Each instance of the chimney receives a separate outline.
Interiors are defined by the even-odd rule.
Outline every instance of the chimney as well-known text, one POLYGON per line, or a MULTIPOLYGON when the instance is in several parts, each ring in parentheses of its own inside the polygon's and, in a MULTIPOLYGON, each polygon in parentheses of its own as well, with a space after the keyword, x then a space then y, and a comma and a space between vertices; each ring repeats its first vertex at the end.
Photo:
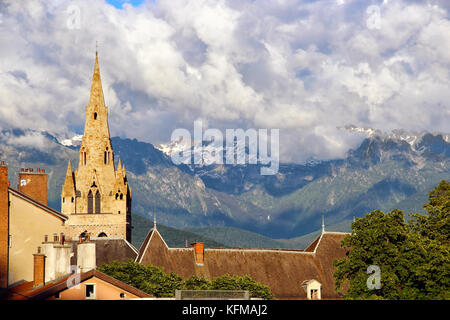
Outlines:
POLYGON ((29 196, 35 200, 47 206, 47 175, 43 169, 39 168, 38 167, 37 172, 33 172, 33 169, 29 169, 21 170, 19 173, 19 179, 18 190, 23 193, 29 196))
POLYGON ((8 280, 9 246, 9 191, 8 168, 5 164, 4 161, 0 161, 0 288, 6 288, 8 285, 8 280))
POLYGON ((80 269, 81 273, 89 271, 96 268, 96 246, 94 242, 84 241, 85 242, 78 243, 77 246, 77 265, 80 269))
MULTIPOLYGON (((71 250, 72 248, 70 244, 64 244, 64 236, 62 232, 58 238, 58 234, 54 234, 54 242, 47 242, 47 241, 42 244, 42 249, 40 253, 45 254, 45 264, 44 277, 46 282, 49 282, 59 278, 67 274, 67 273, 70 268, 70 262, 71 250)), ((44 239, 48 239, 47 234, 44 239)))
POLYGON ((202 242, 196 242, 191 244, 191 248, 194 248, 195 258, 196 264, 204 265, 204 243, 202 242))
POLYGON ((34 258, 34 269, 33 276, 34 274, 33 281, 33 285, 34 287, 39 286, 45 284, 45 254, 41 253, 41 247, 38 247, 38 250, 36 254, 33 254, 34 258))

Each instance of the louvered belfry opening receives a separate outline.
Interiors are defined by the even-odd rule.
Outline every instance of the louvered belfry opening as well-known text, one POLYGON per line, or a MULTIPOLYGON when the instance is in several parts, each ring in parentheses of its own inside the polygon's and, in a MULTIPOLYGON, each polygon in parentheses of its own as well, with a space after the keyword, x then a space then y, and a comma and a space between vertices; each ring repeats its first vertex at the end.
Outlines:
POLYGON ((88 194, 88 213, 93 213, 93 194, 91 189, 88 194))
POLYGON ((95 213, 100 213, 101 211, 101 199, 100 192, 97 190, 95 197, 95 213))

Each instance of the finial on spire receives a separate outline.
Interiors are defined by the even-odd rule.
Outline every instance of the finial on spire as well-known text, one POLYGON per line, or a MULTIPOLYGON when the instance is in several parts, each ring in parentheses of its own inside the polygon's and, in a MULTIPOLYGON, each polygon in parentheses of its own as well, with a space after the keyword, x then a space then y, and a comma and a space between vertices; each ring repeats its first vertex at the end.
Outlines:
POLYGON ((98 55, 98 42, 96 39, 96 58, 98 55))
POLYGON ((324 217, 324 213, 322 213, 322 234, 325 233, 325 226, 324 217))
POLYGON ((154 214, 154 224, 153 229, 157 230, 156 229, 156 224, 157 226, 156 219, 156 211, 154 214))

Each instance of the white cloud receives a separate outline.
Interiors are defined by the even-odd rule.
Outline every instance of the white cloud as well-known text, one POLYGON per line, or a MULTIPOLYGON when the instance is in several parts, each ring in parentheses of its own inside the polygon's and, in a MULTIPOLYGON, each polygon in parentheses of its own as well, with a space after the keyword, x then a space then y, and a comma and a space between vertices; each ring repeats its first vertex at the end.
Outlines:
POLYGON ((42 128, 67 135, 74 131, 80 132, 84 123, 84 107, 88 102, 96 39, 99 43, 100 64, 106 102, 110 109, 111 133, 156 143, 167 142, 173 129, 180 127, 192 128, 194 119, 201 118, 212 127, 279 128, 282 160, 302 161, 311 157, 330 158, 342 156, 348 148, 358 144, 356 136, 343 133, 335 128, 349 123, 389 130, 396 128, 449 131, 450 65, 450 23, 448 19, 448 6, 445 1, 431 1, 427 3, 416 1, 291 1, 181 0, 150 2, 137 7, 127 5, 121 10, 100 1, 22 1, 0 2, 0 127, 42 128), (367 10, 368 5, 377 5, 380 10, 380 29, 367 28, 367 10), (79 7, 79 28, 68 29, 67 20, 72 18, 67 6, 79 7))

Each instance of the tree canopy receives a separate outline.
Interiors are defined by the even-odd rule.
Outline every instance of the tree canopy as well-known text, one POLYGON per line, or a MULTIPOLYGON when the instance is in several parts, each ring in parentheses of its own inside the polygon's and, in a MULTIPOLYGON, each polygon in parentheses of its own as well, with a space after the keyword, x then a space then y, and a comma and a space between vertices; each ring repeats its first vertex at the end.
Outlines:
POLYGON ((361 218, 357 218, 352 224, 352 233, 344 238, 341 245, 350 249, 345 257, 335 261, 335 289, 340 290, 346 285, 348 289, 345 297, 349 299, 450 299, 450 244, 449 240, 450 232, 450 184, 446 181, 442 181, 436 188, 429 193, 429 202, 423 206, 427 214, 411 214, 407 223, 403 211, 396 209, 388 213, 376 210, 361 218), (370 282, 376 274, 369 274, 373 268, 379 268, 380 288, 375 288, 370 282))
POLYGON ((213 279, 210 281, 194 275, 184 280, 174 273, 166 273, 159 267, 152 265, 143 265, 130 260, 125 262, 112 261, 111 263, 100 266, 98 270, 107 274, 121 281, 145 292, 156 297, 175 297, 175 290, 248 290, 251 297, 256 297, 266 299, 275 299, 269 287, 255 281, 248 276, 233 276, 226 274, 213 279))

